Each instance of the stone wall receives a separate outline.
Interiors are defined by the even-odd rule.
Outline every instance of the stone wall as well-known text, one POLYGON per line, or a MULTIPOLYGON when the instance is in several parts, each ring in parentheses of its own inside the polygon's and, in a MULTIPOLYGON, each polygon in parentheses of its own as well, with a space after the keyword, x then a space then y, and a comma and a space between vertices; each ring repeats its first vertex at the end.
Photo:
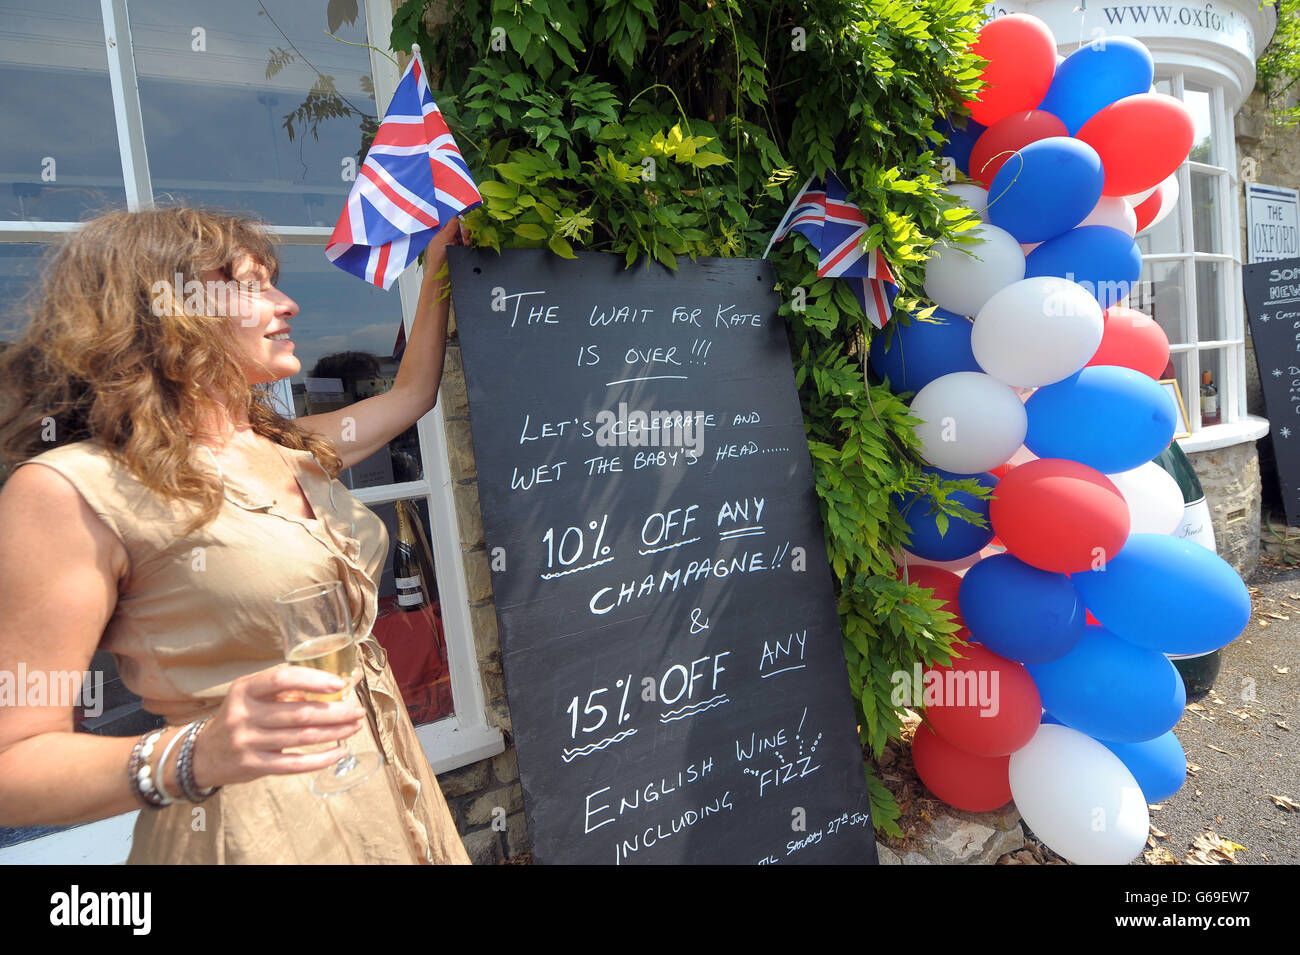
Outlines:
POLYGON ((478 496, 467 393, 459 343, 454 337, 448 344, 440 395, 442 402, 460 544, 470 602, 470 618, 489 722, 504 731, 507 747, 502 754, 440 775, 438 779, 473 863, 495 864, 530 851, 508 707, 504 690, 499 639, 492 590, 490 563, 486 550, 478 496))
POLYGON ((1255 443, 1251 442, 1210 451, 1192 453, 1188 456, 1202 484, 1210 511, 1218 554, 1245 578, 1253 573, 1258 563, 1260 548, 1260 530, 1261 492, 1259 458, 1255 443))
MULTIPOLYGON (((1295 188, 1300 187, 1300 128, 1285 129, 1275 123, 1262 93, 1255 90, 1236 115, 1235 126, 1238 154, 1240 161, 1255 160, 1255 181, 1266 184, 1295 188)), ((1247 368, 1247 408, 1250 413, 1264 416, 1264 404, 1248 326, 1246 330, 1247 368)), ((1248 254, 1247 213, 1243 186, 1238 195, 1241 206, 1241 250, 1244 263, 1248 254)))
MULTIPOLYGON (((1262 94, 1255 90, 1236 115, 1235 126, 1239 160, 1254 160, 1254 179, 1260 183, 1295 188, 1300 186, 1300 128, 1284 129, 1276 124, 1262 94)), ((1286 523, 1281 515, 1281 499, 1270 436, 1257 441, 1258 461, 1257 472, 1262 485, 1257 507, 1277 515, 1279 523, 1286 523)), ((1247 409, 1250 414, 1267 417, 1248 321, 1245 330, 1245 361, 1247 409)), ((1247 215, 1244 187, 1237 194, 1241 207, 1241 251, 1244 262, 1248 255, 1247 215)), ((1220 534, 1220 525, 1216 519, 1215 534, 1220 534)), ((1254 537, 1259 537, 1259 528, 1255 527, 1254 537)), ((1198 463, 1198 475, 1202 466, 1198 463)))

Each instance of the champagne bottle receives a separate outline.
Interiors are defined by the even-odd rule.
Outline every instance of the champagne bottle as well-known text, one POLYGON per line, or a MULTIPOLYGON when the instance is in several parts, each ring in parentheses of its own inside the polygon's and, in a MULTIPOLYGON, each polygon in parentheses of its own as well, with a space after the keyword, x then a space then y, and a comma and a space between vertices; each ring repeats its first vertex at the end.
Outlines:
MULTIPOLYGON (((1185 516, 1173 535, 1199 544, 1212 551, 1216 551, 1216 544, 1208 506, 1202 486, 1189 459, 1175 440, 1153 461, 1174 477, 1183 495, 1185 516)), ((1183 679, 1188 700, 1200 699, 1209 692, 1219 672, 1222 660, 1222 651, 1217 649, 1208 653, 1196 655, 1168 655, 1183 679)))
POLYGON ((1202 426, 1214 425, 1220 423, 1221 418, 1219 410, 1219 397, 1218 390, 1213 382, 1211 373, 1208 369, 1202 372, 1202 383, 1200 391, 1201 407, 1201 418, 1202 426))
POLYGON ((398 609, 408 613, 428 606, 429 601, 424 588, 416 554, 415 534, 412 525, 412 517, 407 513, 406 502, 398 501, 395 508, 398 522, 398 538, 394 566, 394 573, 398 599, 398 609))

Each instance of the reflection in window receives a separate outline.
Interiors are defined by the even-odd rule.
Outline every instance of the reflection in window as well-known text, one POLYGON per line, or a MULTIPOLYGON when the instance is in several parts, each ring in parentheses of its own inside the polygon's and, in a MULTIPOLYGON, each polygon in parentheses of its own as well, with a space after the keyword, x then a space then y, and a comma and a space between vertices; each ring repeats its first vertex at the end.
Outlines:
POLYGON ((1227 338, 1224 294, 1223 293, 1223 269, 1221 263, 1199 261, 1195 264, 1198 329, 1198 341, 1205 342, 1223 340, 1227 338))
POLYGON ((0 243, 0 343, 10 343, 19 338, 27 326, 30 316, 31 296, 36 293, 44 257, 48 250, 47 246, 34 243, 0 243))
POLYGON ((1212 165, 1216 164, 1217 151, 1213 134, 1212 109, 1212 101, 1209 92, 1185 87, 1183 101, 1192 115, 1194 126, 1194 137, 1189 160, 1212 165))
POLYGON ((1180 262, 1146 261, 1143 265, 1141 280, 1137 291, 1130 303, 1133 308, 1152 316, 1164 331, 1171 344, 1179 344, 1187 342, 1187 335, 1183 328, 1184 292, 1184 265, 1180 262))
POLYGON ((390 546, 380 586, 379 609, 373 632, 377 641, 383 646, 413 723, 426 723, 448 716, 454 712, 447 655, 426 502, 416 499, 372 506, 388 528, 390 546))
MULTIPOLYGON (((291 319, 294 353, 303 367, 290 381, 294 416, 301 417, 335 410, 391 389, 405 342, 400 300, 396 287, 386 292, 346 274, 327 261, 320 246, 283 246, 278 249, 281 273, 278 288, 297 302, 300 312, 291 319)), ((423 474, 417 432, 413 426, 371 457, 342 473, 339 480, 351 488, 372 487, 421 478, 423 474)))
POLYGON ((95 0, 0 0, 0 126, 7 134, 0 138, 0 220, 78 221, 91 212, 125 205, 125 193, 99 2, 95 0))
POLYGON ((232 0, 218 5, 204 0, 133 0, 129 9, 153 186, 157 199, 252 212, 266 221, 286 225, 333 226, 377 123, 367 50, 366 43, 365 18, 359 7, 316 0, 232 0))
POLYGON ((1214 174, 1209 174, 1192 170, 1189 172, 1191 187, 1194 242, 1194 251, 1218 253, 1224 251, 1219 226, 1219 177, 1214 174))

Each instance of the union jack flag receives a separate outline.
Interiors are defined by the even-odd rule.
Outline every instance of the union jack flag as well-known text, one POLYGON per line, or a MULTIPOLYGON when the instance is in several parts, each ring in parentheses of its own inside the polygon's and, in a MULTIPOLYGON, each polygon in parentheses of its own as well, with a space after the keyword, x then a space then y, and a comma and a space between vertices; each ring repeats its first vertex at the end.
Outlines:
POLYGON ((481 204, 482 199, 467 166, 432 97, 418 55, 413 55, 362 165, 325 252, 328 259, 343 270, 387 290, 403 270, 413 262, 443 224, 481 204))
POLYGON ((847 199, 847 189, 829 169, 824 182, 815 176, 810 178, 794 199, 774 234, 763 257, 770 253, 772 246, 793 231, 798 231, 810 240, 819 252, 818 277, 838 277, 846 280, 869 320, 879 329, 889 320, 898 289, 886 260, 879 248, 867 253, 860 247, 869 227, 859 208, 847 199))

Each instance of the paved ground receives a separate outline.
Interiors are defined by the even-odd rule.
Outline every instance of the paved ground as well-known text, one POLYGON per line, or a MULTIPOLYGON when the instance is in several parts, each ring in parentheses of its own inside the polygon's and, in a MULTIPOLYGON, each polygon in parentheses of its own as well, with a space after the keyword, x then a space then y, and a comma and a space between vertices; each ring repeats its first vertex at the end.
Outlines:
POLYGON ((1250 582, 1254 612, 1246 632, 1224 651, 1222 668, 1210 695, 1190 706, 1174 732, 1184 746, 1189 764, 1189 776, 1182 790, 1151 813, 1153 829, 1169 836, 1150 840, 1158 849, 1147 853, 1147 862, 1186 861, 1198 837, 1204 837, 1201 846, 1214 841, 1207 833, 1245 848, 1230 851, 1236 864, 1300 864, 1300 569, 1286 567, 1279 561, 1267 558, 1250 582), (1298 806, 1294 811, 1278 805, 1273 795, 1298 806))

